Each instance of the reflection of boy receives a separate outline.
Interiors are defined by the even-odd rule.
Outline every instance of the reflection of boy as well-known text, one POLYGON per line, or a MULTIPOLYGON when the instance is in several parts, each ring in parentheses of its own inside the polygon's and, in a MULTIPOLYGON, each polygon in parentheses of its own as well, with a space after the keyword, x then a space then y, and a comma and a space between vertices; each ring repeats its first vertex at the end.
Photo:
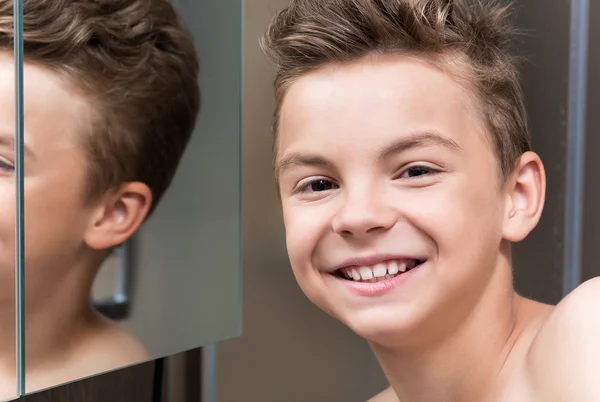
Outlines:
MULTIPOLYGON (((27 386, 30 391, 143 360, 148 357, 144 348, 136 339, 96 313, 89 305, 90 291, 96 272, 111 249, 127 240, 139 227, 158 202, 169 185, 192 132, 199 107, 198 64, 193 43, 168 0, 118 0, 107 2, 93 2, 82 0, 25 0, 24 5, 24 53, 25 155, 24 164, 26 300, 26 350, 27 386)), ((3 296, 13 290, 15 193, 14 156, 14 78, 12 0, 0 0, 0 205, 0 264, 2 279, 0 286, 1 384, 9 384, 14 375, 14 298, 3 296)), ((4 392, 13 393, 14 386, 4 392)))
POLYGON ((272 23, 262 44, 278 68, 276 77, 275 174, 281 196, 289 257, 296 279, 309 300, 368 340, 392 387, 374 399, 382 401, 600 401, 600 388, 595 378, 600 357, 598 308, 600 304, 600 282, 596 279, 583 284, 554 308, 516 295, 512 284, 511 243, 523 240, 537 224, 543 209, 545 186, 544 166, 532 151, 515 60, 508 54, 508 8, 491 2, 456 0, 294 0, 272 23))

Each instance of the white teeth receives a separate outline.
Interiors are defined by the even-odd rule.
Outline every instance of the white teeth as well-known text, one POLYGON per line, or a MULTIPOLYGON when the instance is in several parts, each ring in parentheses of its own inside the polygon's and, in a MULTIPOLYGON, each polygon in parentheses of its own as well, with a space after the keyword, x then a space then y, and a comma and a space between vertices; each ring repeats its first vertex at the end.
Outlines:
POLYGON ((402 260, 390 261, 386 263, 379 263, 373 266, 350 267, 342 269, 341 274, 348 279, 358 281, 376 282, 389 279, 394 277, 399 273, 403 273, 417 266, 418 260, 411 259, 409 260, 402 260))
POLYGON ((383 277, 385 276, 387 272, 386 265, 384 264, 376 264, 373 269, 373 274, 375 278, 383 277))
POLYGON ((360 277, 364 280, 372 279, 373 277, 373 271, 368 267, 364 266, 359 268, 360 277))

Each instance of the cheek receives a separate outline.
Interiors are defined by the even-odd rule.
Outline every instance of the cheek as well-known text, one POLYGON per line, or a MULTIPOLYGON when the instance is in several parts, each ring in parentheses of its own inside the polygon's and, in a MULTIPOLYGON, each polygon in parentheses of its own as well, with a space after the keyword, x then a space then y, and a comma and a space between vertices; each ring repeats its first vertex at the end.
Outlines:
POLYGON ((2 178, 0 178, 0 233, 14 232, 16 197, 15 185, 13 181, 6 181, 2 178))
POLYGON ((15 258, 16 254, 15 247, 15 187, 14 182, 0 178, 0 302, 6 298, 10 299, 10 295, 14 287, 15 265, 15 258))
POLYGON ((299 206, 284 202, 283 205, 283 215, 285 228, 287 249, 290 261, 295 274, 298 276, 312 267, 312 263, 311 259, 316 248, 318 247, 321 235, 327 226, 327 220, 318 206, 299 206))
POLYGON ((26 179, 24 185, 25 227, 26 253, 27 257, 34 255, 56 254, 60 249, 69 249, 73 242, 81 242, 82 229, 85 223, 85 213, 81 191, 81 187, 75 177, 65 175, 57 180, 51 177, 26 179))
POLYGON ((286 234, 286 243, 288 255, 294 277, 299 287, 307 298, 314 304, 326 311, 329 311, 327 302, 324 297, 325 294, 321 275, 314 266, 312 257, 319 244, 320 236, 317 234, 322 232, 320 225, 315 224, 315 219, 306 219, 305 213, 294 213, 284 208, 284 219, 286 234))
POLYGON ((296 271, 297 267, 306 263, 302 262, 310 257, 310 231, 308 234, 306 231, 309 224, 301 219, 301 213, 291 207, 286 207, 284 203, 283 212, 287 251, 293 269, 296 271), (302 236, 304 232, 309 236, 302 236))
POLYGON ((12 239, 14 238, 15 230, 16 204, 15 194, 16 196, 14 181, 10 181, 0 178, 0 246, 10 239, 12 245, 12 239))
POLYGON ((489 250, 492 246, 496 251, 502 236, 502 215, 501 200, 497 190, 489 185, 479 186, 472 182, 461 185, 446 186, 421 197, 412 204, 416 206, 413 211, 418 226, 436 243, 439 253, 448 257, 468 258, 479 250, 489 250))
POLYGON ((14 184, 10 184, 4 185, 4 183, 0 183, 0 248, 10 247, 14 243, 15 231, 15 195, 14 184), (10 189, 6 188, 10 186, 10 189))

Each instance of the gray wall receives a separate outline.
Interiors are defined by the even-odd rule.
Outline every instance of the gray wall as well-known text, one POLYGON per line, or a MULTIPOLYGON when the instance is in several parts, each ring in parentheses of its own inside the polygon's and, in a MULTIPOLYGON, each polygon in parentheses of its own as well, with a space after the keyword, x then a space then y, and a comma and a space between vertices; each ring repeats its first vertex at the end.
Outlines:
POLYGON ((245 5, 244 32, 243 173, 243 337, 216 344, 216 402, 260 401, 265 402, 344 402, 363 401, 385 387, 383 376, 366 343, 340 324, 309 303, 297 286, 287 259, 280 209, 272 178, 271 164, 270 125, 272 120, 273 102, 271 84, 273 71, 259 49, 258 38, 277 9, 286 5, 287 0, 246 0, 245 5))
MULTIPOLYGON (((563 275, 565 247, 565 207, 568 133, 570 21, 572 0, 520 0, 519 24, 530 31, 520 46, 521 52, 530 59, 524 65, 522 78, 531 125, 534 150, 538 152, 545 164, 548 183, 545 208, 539 225, 527 239, 515 247, 514 266, 516 287, 523 295, 547 302, 556 303, 562 298, 563 275)), ((600 236, 600 215, 596 206, 600 200, 600 187, 598 181, 600 170, 600 158, 596 157, 600 146, 600 30, 600 1, 589 0, 589 17, 590 26, 588 52, 586 123, 585 137, 586 149, 584 175, 583 216, 583 230, 580 247, 582 255, 581 267, 575 267, 581 274, 581 281, 600 275, 597 252, 600 236)))
POLYGON ((586 216, 590 218, 585 220, 584 225, 583 250, 583 280, 600 275, 600 265, 598 255, 598 248, 600 244, 600 213, 597 206, 600 202, 600 159, 597 154, 600 149, 600 16, 600 2, 596 0, 590 0, 590 23, 588 65, 587 106, 587 125, 586 129, 587 141, 586 167, 584 208, 586 216))
POLYGON ((546 170, 547 180, 546 202, 540 222, 531 234, 522 242, 515 245, 513 258, 516 289, 523 295, 549 303, 557 303, 562 297, 563 252, 566 153, 569 51, 569 30, 570 0, 517 0, 519 10, 517 24, 528 31, 517 44, 519 53, 528 59, 522 66, 522 81, 532 136, 533 148, 541 157, 546 170))

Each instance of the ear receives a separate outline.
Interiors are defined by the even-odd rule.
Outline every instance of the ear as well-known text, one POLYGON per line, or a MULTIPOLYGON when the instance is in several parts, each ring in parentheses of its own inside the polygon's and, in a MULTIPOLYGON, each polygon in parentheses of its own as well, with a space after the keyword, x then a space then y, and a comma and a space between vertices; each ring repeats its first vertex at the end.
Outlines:
POLYGON ((152 194, 147 185, 139 182, 129 182, 121 185, 118 191, 108 194, 98 206, 84 237, 85 244, 94 249, 102 250, 111 248, 122 244, 135 233, 147 217, 152 201, 152 194))
POLYGON ((538 155, 532 152, 526 152, 521 156, 512 178, 506 183, 507 199, 505 211, 504 226, 504 238, 509 241, 516 242, 523 240, 535 227, 539 221, 544 206, 546 186, 546 178, 543 165, 538 155))

